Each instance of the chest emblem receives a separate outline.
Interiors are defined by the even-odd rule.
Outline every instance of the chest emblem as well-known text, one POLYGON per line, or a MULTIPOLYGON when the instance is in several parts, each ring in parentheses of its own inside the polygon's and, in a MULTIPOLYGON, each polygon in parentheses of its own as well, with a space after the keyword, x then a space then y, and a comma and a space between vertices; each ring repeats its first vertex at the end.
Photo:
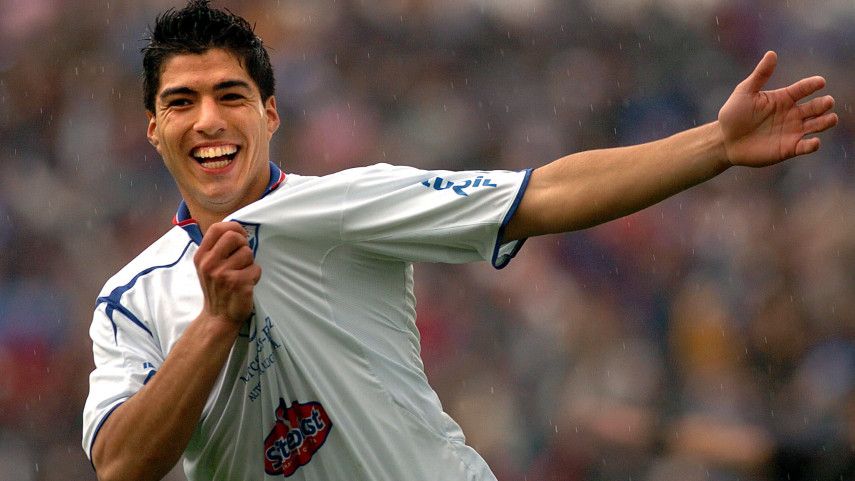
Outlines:
POLYGON ((240 221, 241 220, 234 219, 233 221, 239 223, 244 229, 247 233, 249 246, 253 253, 254 257, 258 249, 259 239, 259 234, 260 224, 256 223, 252 223, 240 221))
POLYGON ((300 467, 309 463, 315 454, 325 442, 333 425, 321 403, 311 402, 303 404, 293 400, 289 408, 284 398, 280 398, 279 405, 275 412, 276 420, 275 425, 264 441, 264 454, 265 472, 270 475, 288 477, 295 473, 300 467))

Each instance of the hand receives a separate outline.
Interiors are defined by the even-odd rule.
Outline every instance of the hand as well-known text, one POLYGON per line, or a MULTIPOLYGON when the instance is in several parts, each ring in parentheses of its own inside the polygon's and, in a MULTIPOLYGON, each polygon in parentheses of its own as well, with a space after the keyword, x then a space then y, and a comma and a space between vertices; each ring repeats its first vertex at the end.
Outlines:
POLYGON ((798 103, 825 86, 825 79, 818 76, 802 79, 787 87, 770 91, 761 91, 774 72, 777 62, 777 55, 771 51, 766 53, 750 76, 739 84, 719 112, 719 123, 723 134, 725 151, 730 164, 758 167, 774 164, 792 157, 817 151, 820 147, 820 139, 806 136, 824 131, 837 124, 838 116, 830 111, 834 104, 834 99, 828 95, 798 103))
POLYGON ((236 222, 222 222, 211 225, 208 229, 199 248, 194 257, 194 261, 204 296, 203 313, 231 324, 235 329, 239 329, 251 314, 253 306, 252 292, 261 275, 261 269, 254 261, 252 250, 249 246, 246 231, 236 222))

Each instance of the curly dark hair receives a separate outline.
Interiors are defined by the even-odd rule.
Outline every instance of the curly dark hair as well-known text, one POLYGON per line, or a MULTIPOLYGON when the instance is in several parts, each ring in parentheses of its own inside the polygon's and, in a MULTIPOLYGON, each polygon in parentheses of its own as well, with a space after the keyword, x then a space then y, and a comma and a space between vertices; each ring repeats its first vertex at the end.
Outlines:
POLYGON ((254 32, 253 27, 243 18, 226 9, 222 10, 209 7, 210 0, 190 0, 182 10, 169 9, 157 17, 148 39, 148 44, 142 49, 144 74, 143 81, 144 102, 146 110, 153 112, 163 64, 172 56, 178 54, 201 54, 212 48, 221 48, 236 54, 242 65, 256 84, 264 101, 274 94, 275 82, 268 53, 261 40, 254 32))

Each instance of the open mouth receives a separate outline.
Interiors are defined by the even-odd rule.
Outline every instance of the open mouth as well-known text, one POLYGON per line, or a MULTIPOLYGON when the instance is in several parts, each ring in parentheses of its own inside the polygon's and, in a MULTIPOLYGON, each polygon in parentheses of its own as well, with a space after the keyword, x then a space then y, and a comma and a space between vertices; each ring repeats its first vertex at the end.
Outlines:
POLYGON ((191 152, 191 156, 203 167, 207 169, 221 169, 229 165, 235 158, 240 149, 237 145, 220 145, 222 146, 200 147, 196 148, 191 152))

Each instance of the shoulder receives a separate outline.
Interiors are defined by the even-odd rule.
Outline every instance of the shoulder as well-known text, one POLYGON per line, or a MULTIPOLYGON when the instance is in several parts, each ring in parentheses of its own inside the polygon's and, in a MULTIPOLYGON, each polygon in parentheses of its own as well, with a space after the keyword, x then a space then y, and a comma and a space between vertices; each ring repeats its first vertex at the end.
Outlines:
POLYGON ((426 172, 415 168, 385 164, 376 164, 369 166, 352 168, 321 176, 311 176, 289 173, 281 186, 262 199, 233 214, 233 217, 252 215, 263 210, 271 208, 275 209, 286 204, 290 207, 307 208, 311 211, 322 206, 339 206, 346 197, 354 191, 375 188, 389 188, 396 189, 406 185, 419 183, 428 177, 426 172))
POLYGON ((357 180, 374 178, 378 177, 382 178, 399 177, 403 177, 415 175, 423 175, 425 171, 412 167, 393 165, 385 163, 378 163, 373 165, 351 168, 321 176, 306 176, 289 173, 285 181, 285 188, 280 191, 286 191, 291 188, 321 187, 339 185, 347 185, 357 180))

